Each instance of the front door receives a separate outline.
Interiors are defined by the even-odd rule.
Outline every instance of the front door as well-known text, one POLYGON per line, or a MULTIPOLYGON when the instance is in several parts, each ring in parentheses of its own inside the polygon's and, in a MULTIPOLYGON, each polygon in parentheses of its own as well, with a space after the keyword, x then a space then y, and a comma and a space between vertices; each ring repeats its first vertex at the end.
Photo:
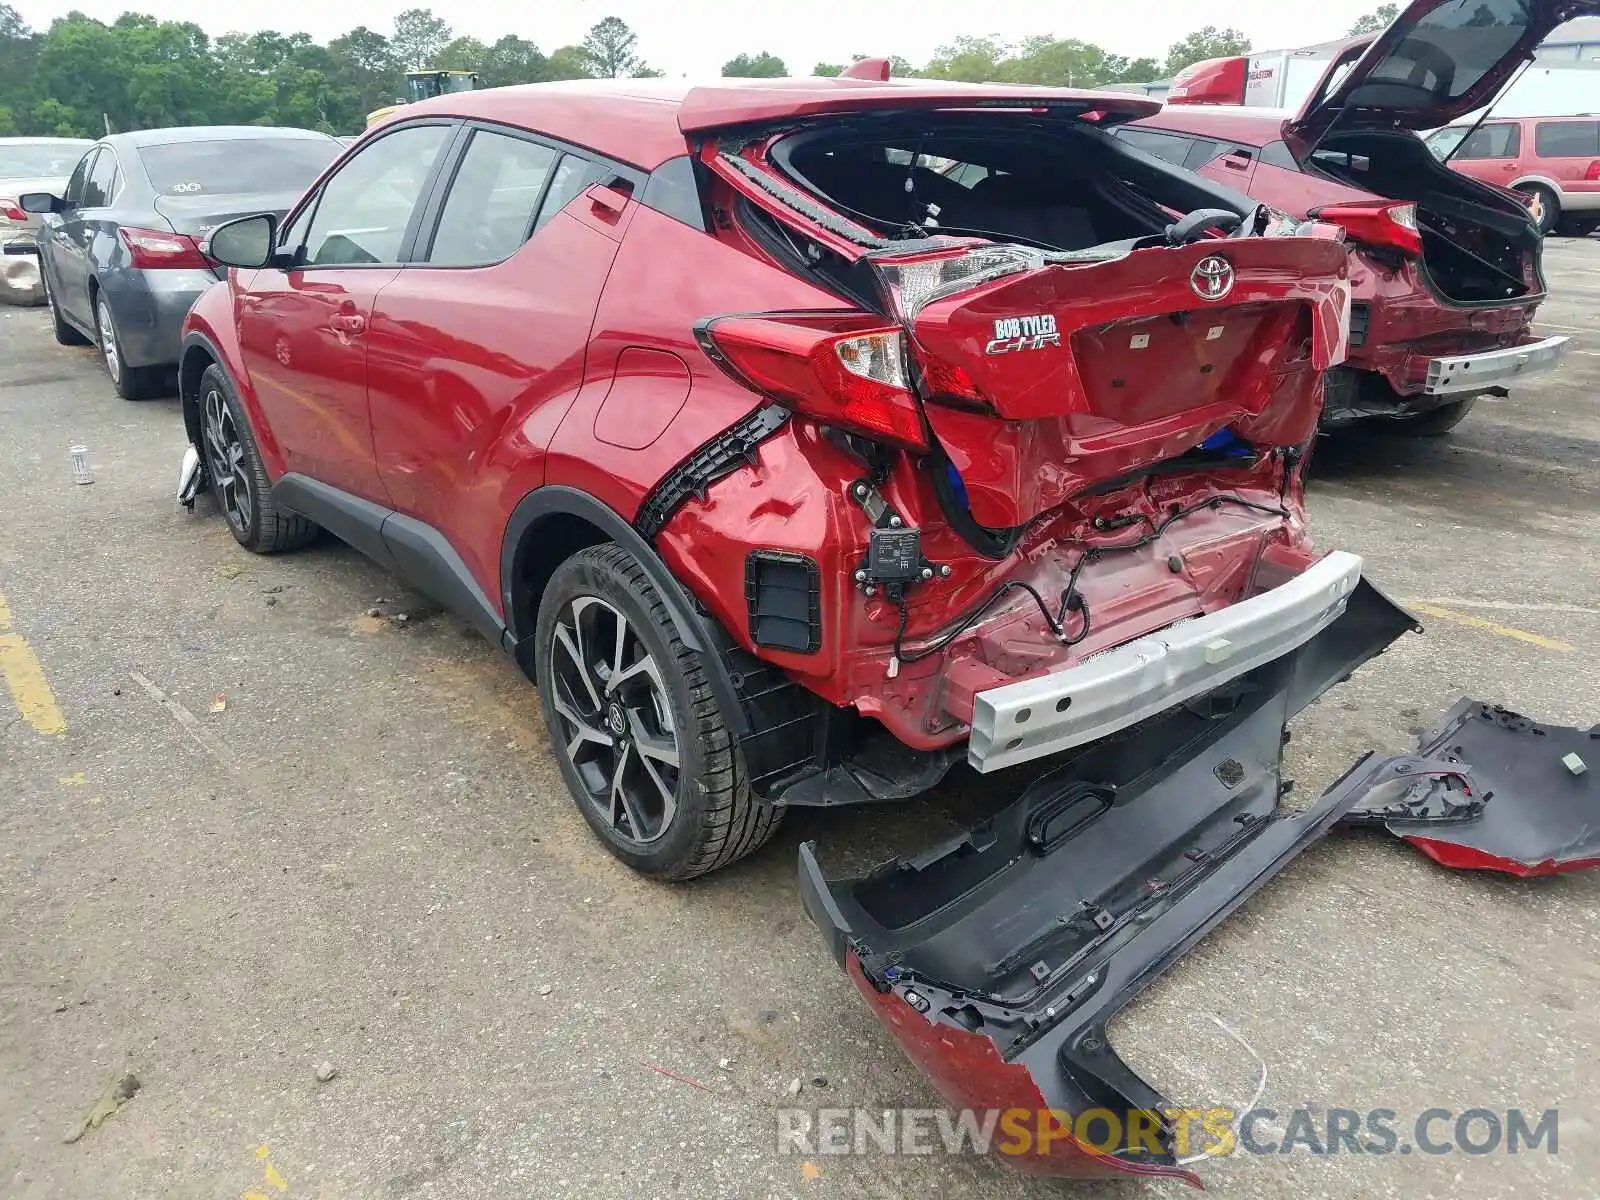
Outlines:
POLYGON ((375 297, 396 275, 442 150, 455 129, 451 123, 402 126, 366 145, 306 200, 289 224, 279 249, 294 255, 292 268, 260 270, 239 294, 238 328, 244 366, 288 470, 301 473, 372 502, 387 504, 387 495, 376 471, 367 399, 368 332, 375 297))
POLYGON ((85 219, 90 200, 98 197, 98 192, 90 189, 90 177, 97 161, 110 159, 110 152, 94 146, 78 164, 69 180, 59 218, 49 230, 49 248, 45 255, 51 275, 47 282, 58 306, 81 325, 93 329, 93 312, 87 298, 89 226, 85 219))

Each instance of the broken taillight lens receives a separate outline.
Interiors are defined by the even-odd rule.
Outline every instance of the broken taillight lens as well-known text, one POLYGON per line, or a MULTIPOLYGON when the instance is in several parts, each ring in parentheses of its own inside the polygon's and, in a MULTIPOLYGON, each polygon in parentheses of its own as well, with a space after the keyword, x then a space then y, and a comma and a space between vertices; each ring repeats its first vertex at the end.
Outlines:
POLYGON ((194 239, 182 234, 129 227, 120 227, 118 232, 130 255, 130 265, 138 269, 188 269, 207 270, 211 265, 203 255, 194 239))
POLYGON ((909 381, 904 337, 899 328, 884 326, 881 318, 867 314, 825 314, 789 313, 757 316, 731 316, 713 320, 704 327, 702 339, 708 354, 742 383, 820 422, 849 430, 877 440, 917 449, 929 448, 922 415, 909 381))
POLYGON ((1416 205, 1411 203, 1375 203, 1333 204, 1314 210, 1310 215, 1321 221, 1336 224, 1342 227, 1351 241, 1368 246, 1394 250, 1409 257, 1421 257, 1423 249, 1422 239, 1417 220, 1416 205))
POLYGON ((1044 252, 1028 247, 1006 244, 980 244, 912 254, 874 255, 868 258, 900 316, 909 322, 929 303, 1008 275, 1038 268, 1044 264, 1044 252))

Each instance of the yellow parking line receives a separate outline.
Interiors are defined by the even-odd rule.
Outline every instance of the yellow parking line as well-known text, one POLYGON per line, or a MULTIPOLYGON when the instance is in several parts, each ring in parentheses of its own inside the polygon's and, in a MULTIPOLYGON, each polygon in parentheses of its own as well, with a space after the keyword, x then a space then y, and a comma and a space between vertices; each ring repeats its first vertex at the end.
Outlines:
POLYGON ((1527 631, 1504 625, 1430 604, 1410 600, 1406 606, 1420 614, 1524 642, 1546 649, 1570 653, 1575 648, 1564 642, 1527 631))
MULTIPOLYGON (((53 735, 65 732, 66 723, 44 674, 42 666, 32 649, 21 635, 0 632, 0 675, 4 677, 14 703, 24 721, 40 733, 53 735)), ((11 613, 4 596, 0 593, 0 631, 8 630, 11 625, 11 613)))

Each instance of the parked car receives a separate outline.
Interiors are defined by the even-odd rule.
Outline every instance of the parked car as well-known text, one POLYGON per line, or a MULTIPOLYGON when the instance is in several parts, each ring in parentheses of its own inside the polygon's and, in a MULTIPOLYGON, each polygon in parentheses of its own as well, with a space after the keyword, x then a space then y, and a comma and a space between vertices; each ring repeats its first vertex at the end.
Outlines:
POLYGON ((193 127, 124 133, 101 139, 79 160, 63 190, 32 192, 19 197, 22 210, 49 215, 38 231, 40 265, 58 341, 65 344, 97 343, 115 388, 126 399, 142 399, 164 388, 178 359, 183 320, 192 302, 225 273, 202 255, 198 243, 212 228, 242 214, 284 211, 343 148, 333 137, 305 130, 263 127, 193 127))
POLYGON ((35 304, 43 300, 34 235, 38 218, 21 210, 17 198, 26 191, 63 189, 73 167, 91 143, 88 139, 19 137, 0 139, 0 299, 17 304, 35 304))
MULTIPOLYGON (((578 810, 610 852, 643 873, 679 880, 729 865, 770 839, 787 807, 906 799, 933 787, 957 761, 987 773, 1028 762, 1055 774, 947 860, 901 861, 881 882, 827 882, 807 848, 801 893, 851 978, 889 1005, 894 1032, 958 1105, 1117 1106, 1122 1076, 1091 1102, 1055 1057, 1083 1014, 1114 1012, 1136 988, 1108 984, 1063 1025, 1072 986, 1038 925, 1093 946, 1116 919, 1066 893, 1103 884, 1137 899, 1178 880, 1161 905, 1203 929, 1319 833, 1349 795, 1313 803, 1306 822, 1277 820, 1283 721, 1413 624, 1363 579, 1356 555, 1314 551, 1305 528, 1299 464, 1315 432, 1323 372, 1345 353, 1348 254, 1334 226, 1285 220, 1244 196, 1117 141, 1108 128, 1157 109, 1134 95, 861 78, 831 80, 591 81, 467 92, 409 106, 353 148, 287 213, 222 224, 205 249, 234 270, 188 314, 179 381, 189 445, 179 498, 207 488, 240 545, 259 554, 293 549, 327 529, 456 609, 535 680, 552 750, 578 810), (1027 1034, 1032 1068, 1002 1062, 990 1021, 1027 1034), (1199 861, 1230 873, 1203 889, 1186 886, 1199 861)), ((1025 1160, 1042 1171, 1181 1173, 1169 1144, 1097 1158, 1064 1139, 1025 1160)), ((1181 952, 1181 940, 1142 962, 1140 983, 1181 952)))
POLYGON ((1525 194, 1531 214, 1543 234, 1555 231, 1583 237, 1600 228, 1600 118, 1589 116, 1493 118, 1476 127, 1463 123, 1435 131, 1427 140, 1430 151, 1454 169, 1473 178, 1525 194))
POLYGON ((1570 8, 1544 0, 1479 4, 1479 0, 1417 0, 1373 40, 1354 43, 1331 62, 1323 80, 1300 111, 1170 103, 1160 113, 1118 132, 1132 143, 1289 213, 1340 224, 1353 247, 1350 360, 1329 376, 1323 423, 1331 429, 1379 419, 1389 431, 1422 435, 1443 434, 1464 418, 1478 397, 1558 365, 1568 339, 1536 337, 1531 324, 1546 290, 1540 266, 1542 240, 1523 200, 1504 189, 1444 168, 1416 132, 1436 128, 1482 108, 1570 8))

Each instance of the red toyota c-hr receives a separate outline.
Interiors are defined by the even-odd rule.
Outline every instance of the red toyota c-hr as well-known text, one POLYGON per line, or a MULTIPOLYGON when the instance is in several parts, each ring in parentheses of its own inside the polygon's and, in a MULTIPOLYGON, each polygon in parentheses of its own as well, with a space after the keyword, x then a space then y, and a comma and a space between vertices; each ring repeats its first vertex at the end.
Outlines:
MULTIPOLYGON (((1133 95, 889 81, 881 61, 834 80, 588 82, 466 92, 407 107, 348 149, 285 218, 249 217, 214 230, 205 251, 233 268, 190 312, 180 375, 188 437, 183 499, 207 487, 239 543, 260 553, 292 549, 327 529, 457 609, 533 677, 567 787, 601 841, 638 870, 683 879, 730 863, 770 838, 785 807, 902 799, 932 787, 960 760, 982 773, 1033 761, 1047 771, 992 827, 880 878, 829 882, 804 847, 801 894, 846 968, 954 1101, 1014 1099, 1050 1110, 1151 1102, 1105 1054, 1079 1072, 1050 1062, 1356 802, 1366 778, 1356 770, 1317 802, 1292 812, 1278 806, 1285 720, 1413 624, 1365 582, 1355 554, 1313 552, 1305 527, 1300 475, 1317 427, 1324 372, 1345 355, 1350 299, 1342 231, 1286 218, 1110 136, 1111 127, 1157 108, 1133 95), (1033 1072, 1000 1061, 1026 1044, 1033 1072)), ((1091 1156, 1067 1137, 1027 1161, 1038 1170, 1179 1172, 1169 1134, 1124 1156, 1091 1156)))

